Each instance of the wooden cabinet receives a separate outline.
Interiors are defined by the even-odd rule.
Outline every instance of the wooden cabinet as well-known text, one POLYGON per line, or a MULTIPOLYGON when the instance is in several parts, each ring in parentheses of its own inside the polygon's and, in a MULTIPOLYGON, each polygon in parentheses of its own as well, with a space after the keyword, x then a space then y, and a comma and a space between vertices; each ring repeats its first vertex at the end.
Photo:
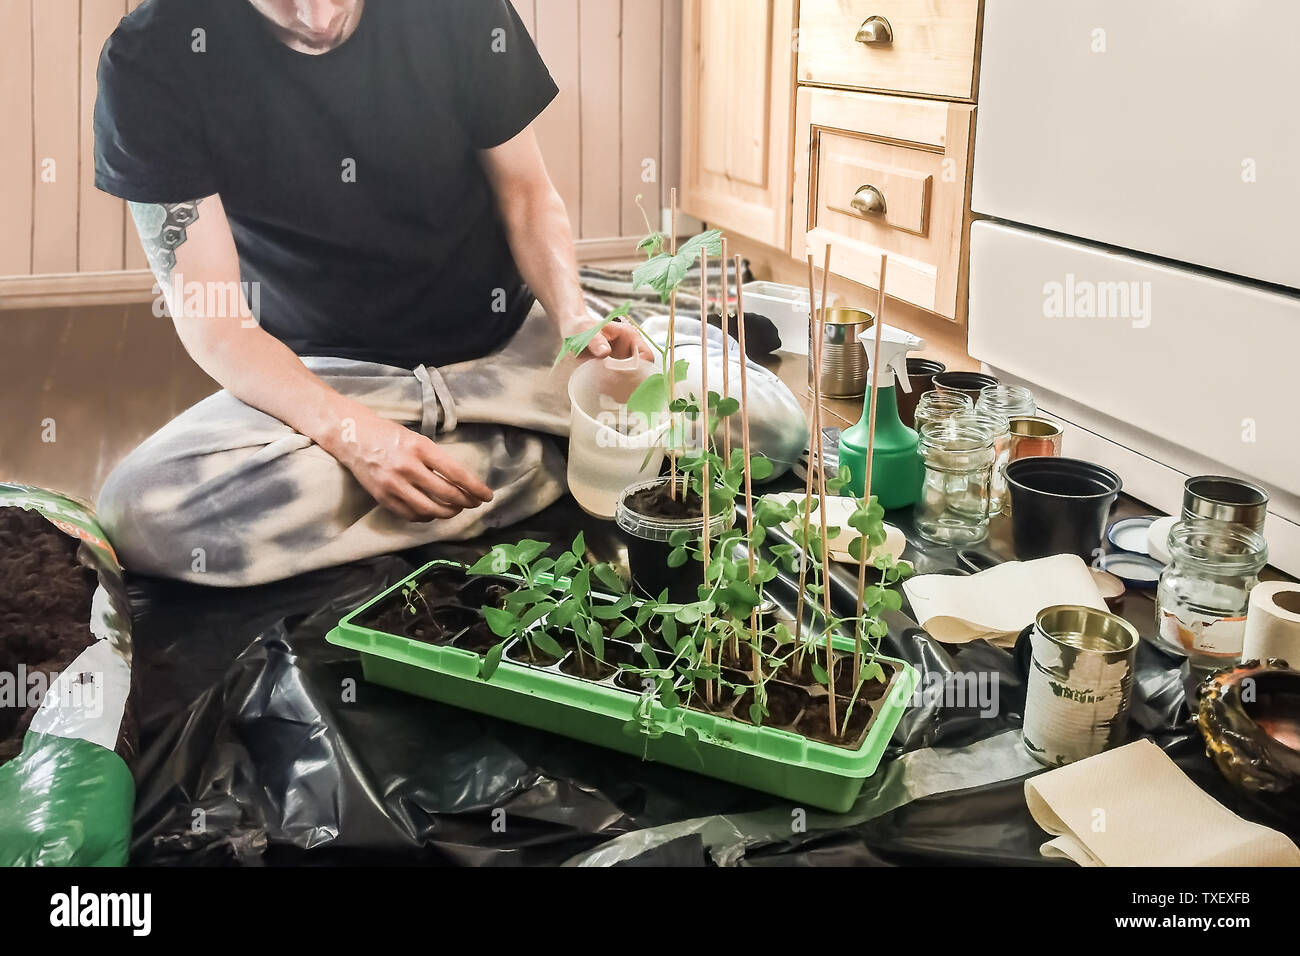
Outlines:
POLYGON ((980 0, 801 0, 798 82, 864 90, 894 91, 941 98, 973 100, 980 0))
POLYGON ((882 252, 890 256, 886 294, 956 322, 965 319, 970 170, 974 128, 982 0, 799 0, 797 13, 788 3, 747 0, 685 0, 683 60, 683 208, 715 226, 780 248, 798 260, 833 243, 832 272, 874 289, 882 252), (778 44, 796 12, 795 50, 778 44))
POLYGON ((683 7, 683 37, 681 209, 687 213, 773 246, 787 248, 789 235, 792 113, 796 38, 793 0, 685 0, 683 7))
POLYGON ((799 88, 796 115, 796 156, 793 189, 795 208, 791 252, 798 259, 811 252, 820 263, 825 244, 833 243, 832 270, 867 287, 878 287, 880 252, 890 254, 886 294, 954 319, 964 292, 962 261, 973 109, 966 104, 803 87, 799 88))

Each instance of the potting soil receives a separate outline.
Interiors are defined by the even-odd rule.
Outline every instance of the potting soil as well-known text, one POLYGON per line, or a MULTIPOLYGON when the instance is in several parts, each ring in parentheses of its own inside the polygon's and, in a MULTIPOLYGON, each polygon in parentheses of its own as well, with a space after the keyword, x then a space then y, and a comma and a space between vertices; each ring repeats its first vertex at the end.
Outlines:
POLYGON ((129 615, 125 591, 112 549, 84 506, 56 493, 25 486, 0 484, 0 865, 121 865, 127 860, 133 792, 127 761, 134 755, 135 737, 129 706, 131 680, 129 615))

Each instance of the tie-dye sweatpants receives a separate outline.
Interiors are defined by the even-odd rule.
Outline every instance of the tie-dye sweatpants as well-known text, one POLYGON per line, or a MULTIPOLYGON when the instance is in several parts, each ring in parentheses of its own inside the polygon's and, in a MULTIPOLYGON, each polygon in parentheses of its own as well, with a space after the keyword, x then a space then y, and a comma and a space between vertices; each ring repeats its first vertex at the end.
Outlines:
MULTIPOLYGON (((552 366, 560 343, 558 328, 538 306, 507 345, 485 357, 439 368, 421 366, 410 369, 344 359, 308 357, 303 362, 328 385, 379 414, 428 435, 495 490, 493 501, 449 519, 410 523, 382 509, 343 466, 305 436, 222 390, 197 403, 142 443, 108 477, 98 503, 99 518, 125 567, 130 571, 218 586, 247 586, 439 540, 465 540, 527 518, 555 501, 566 492, 562 437, 568 433, 570 415, 567 384, 575 359, 552 366)), ((803 413, 777 377, 750 363, 750 398, 755 447, 781 463, 795 460, 808 438, 803 413)), ((689 359, 692 337, 679 321, 679 356, 689 359)), ((715 363, 721 359, 720 338, 712 338, 715 363)), ((697 358, 699 323, 693 325, 697 358)))

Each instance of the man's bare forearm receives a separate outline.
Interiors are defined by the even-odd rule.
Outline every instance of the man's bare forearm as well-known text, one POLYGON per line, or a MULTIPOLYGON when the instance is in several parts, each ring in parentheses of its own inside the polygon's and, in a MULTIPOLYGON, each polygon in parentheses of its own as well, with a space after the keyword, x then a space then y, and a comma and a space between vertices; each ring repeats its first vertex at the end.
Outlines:
POLYGON ((174 320, 183 345, 204 371, 240 400, 274 417, 310 439, 334 457, 346 463, 350 449, 345 437, 355 430, 356 423, 374 415, 368 408, 336 392, 313 374, 289 348, 259 327, 244 327, 238 320, 185 318, 174 320))
POLYGON ((218 196, 177 203, 130 203, 130 207, 147 257, 169 307, 178 334, 191 357, 209 375, 235 397, 289 425, 341 460, 347 450, 343 438, 348 420, 357 421, 374 414, 360 404, 337 393, 312 373, 290 349, 258 326, 238 281, 239 263, 218 196), (176 295, 176 287, 195 283, 237 288, 239 300, 233 314, 187 313, 185 297, 176 295))
POLYGON ((527 190, 500 203, 512 254, 523 278, 548 314, 561 321, 586 315, 586 306, 579 282, 571 227, 563 201, 552 188, 527 190))

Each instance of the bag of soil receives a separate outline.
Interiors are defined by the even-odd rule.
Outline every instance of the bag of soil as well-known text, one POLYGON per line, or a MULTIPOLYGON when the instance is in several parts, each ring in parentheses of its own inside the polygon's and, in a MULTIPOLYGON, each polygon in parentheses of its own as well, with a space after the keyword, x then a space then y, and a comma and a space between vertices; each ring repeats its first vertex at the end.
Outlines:
POLYGON ((120 566, 89 508, 55 492, 0 482, 0 865, 124 865, 127 860, 135 786, 128 766, 136 741, 128 708, 131 680, 130 614, 120 566))

